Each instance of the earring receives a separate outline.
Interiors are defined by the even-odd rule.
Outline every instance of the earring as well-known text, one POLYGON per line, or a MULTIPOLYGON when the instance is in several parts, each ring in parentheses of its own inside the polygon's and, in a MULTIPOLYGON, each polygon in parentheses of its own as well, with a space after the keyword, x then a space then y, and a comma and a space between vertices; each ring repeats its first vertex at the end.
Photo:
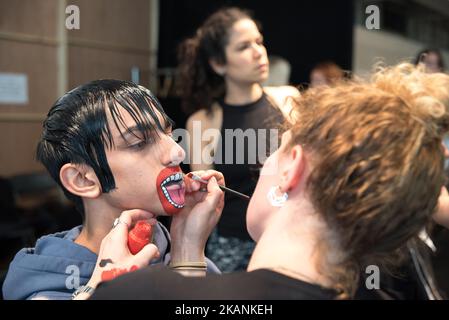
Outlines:
POLYGON ((281 207, 284 205, 288 198, 288 194, 286 193, 281 194, 283 195, 276 195, 277 190, 279 190, 281 193, 280 186, 273 186, 273 188, 272 186, 267 194, 267 198, 271 205, 275 207, 281 207))

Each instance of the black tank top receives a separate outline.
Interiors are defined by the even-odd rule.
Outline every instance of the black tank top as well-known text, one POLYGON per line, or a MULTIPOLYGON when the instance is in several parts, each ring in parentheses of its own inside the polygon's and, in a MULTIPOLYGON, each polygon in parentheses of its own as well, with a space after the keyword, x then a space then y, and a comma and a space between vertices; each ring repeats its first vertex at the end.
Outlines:
MULTIPOLYGON (((274 152, 280 140, 281 132, 273 134, 283 122, 284 118, 280 110, 272 105, 265 93, 257 101, 244 105, 231 105, 218 101, 223 110, 223 119, 221 131, 222 140, 218 145, 213 168, 223 173, 227 186, 238 191, 251 196, 256 186, 261 165, 270 152, 274 152), (237 140, 243 141, 240 148, 237 140), (272 142, 270 147, 270 128, 272 142), (233 164, 228 164, 231 159, 233 164), (263 156, 259 158, 258 154, 263 156), (229 144, 233 141, 232 146, 229 144)), ((226 237, 236 237, 243 240, 250 240, 246 225, 246 212, 249 202, 225 191, 225 206, 220 220, 218 224, 218 235, 226 237)))

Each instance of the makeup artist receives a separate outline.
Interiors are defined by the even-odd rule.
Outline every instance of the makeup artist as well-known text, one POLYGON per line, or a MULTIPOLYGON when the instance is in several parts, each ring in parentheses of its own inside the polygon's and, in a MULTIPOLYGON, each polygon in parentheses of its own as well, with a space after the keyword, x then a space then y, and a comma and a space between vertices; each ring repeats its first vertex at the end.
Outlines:
MULTIPOLYGON (((280 133, 270 141, 269 131, 284 121, 284 115, 288 114, 288 96, 299 96, 299 91, 291 86, 262 88, 261 83, 267 79, 269 70, 269 63, 263 37, 257 23, 248 12, 237 8, 226 8, 218 11, 211 15, 196 32, 194 36, 186 40, 181 44, 179 53, 181 93, 185 110, 192 114, 188 119, 186 127, 192 137, 196 132, 194 128, 200 126, 202 135, 206 130, 215 129, 215 134, 212 140, 203 142, 200 150, 194 150, 190 146, 190 165, 192 171, 210 169, 222 172, 229 187, 250 196, 254 191, 263 159, 255 155, 262 153, 264 157, 275 151, 280 133), (214 147, 209 163, 203 158, 200 163, 194 161, 193 152, 202 154, 208 144, 214 147), (266 152, 255 149, 258 148, 265 147, 266 152), (266 136, 259 136, 266 129, 266 136), (239 135, 249 134, 241 139, 239 135), (238 140, 246 142, 238 145, 238 140), (234 136, 225 133, 235 132, 234 136)), ((245 270, 255 245, 246 230, 245 213, 249 202, 231 193, 225 193, 225 205, 223 214, 214 233, 209 240, 206 252, 223 272, 245 270)))
MULTIPOLYGON (((145 268, 100 285, 94 294, 94 299, 209 299, 248 300, 271 299, 341 299, 353 297, 362 267, 368 264, 401 263, 396 258, 399 249, 404 247, 407 242, 416 238, 435 213, 444 181, 444 152, 442 138, 449 128, 449 76, 441 73, 428 74, 408 63, 377 70, 370 82, 347 83, 334 87, 308 90, 298 101, 297 121, 282 137, 281 147, 269 157, 265 163, 247 211, 248 231, 257 244, 246 272, 196 278, 182 276, 163 266, 145 268)), ((203 219, 207 220, 209 214, 202 214, 203 219)), ((114 239, 108 239, 112 249, 114 239)))

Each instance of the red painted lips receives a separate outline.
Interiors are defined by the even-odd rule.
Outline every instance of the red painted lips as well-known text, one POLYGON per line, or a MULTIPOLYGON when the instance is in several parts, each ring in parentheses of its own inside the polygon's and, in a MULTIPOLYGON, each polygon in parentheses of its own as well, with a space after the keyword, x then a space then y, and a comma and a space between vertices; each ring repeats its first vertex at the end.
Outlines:
POLYGON ((162 170, 159 174, 156 181, 156 187, 160 201, 165 212, 170 215, 178 213, 184 206, 185 199, 184 198, 185 192, 184 177, 182 172, 179 166, 175 167, 169 167, 162 170))

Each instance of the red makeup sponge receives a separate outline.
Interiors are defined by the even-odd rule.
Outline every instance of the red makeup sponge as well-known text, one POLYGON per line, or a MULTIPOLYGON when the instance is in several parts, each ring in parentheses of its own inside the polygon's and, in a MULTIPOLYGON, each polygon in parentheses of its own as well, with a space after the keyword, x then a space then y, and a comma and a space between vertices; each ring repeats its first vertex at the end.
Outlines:
POLYGON ((144 246, 151 242, 152 239, 153 227, 147 220, 142 220, 137 222, 133 228, 129 233, 128 238, 128 247, 130 251, 133 255, 137 254, 144 246))

